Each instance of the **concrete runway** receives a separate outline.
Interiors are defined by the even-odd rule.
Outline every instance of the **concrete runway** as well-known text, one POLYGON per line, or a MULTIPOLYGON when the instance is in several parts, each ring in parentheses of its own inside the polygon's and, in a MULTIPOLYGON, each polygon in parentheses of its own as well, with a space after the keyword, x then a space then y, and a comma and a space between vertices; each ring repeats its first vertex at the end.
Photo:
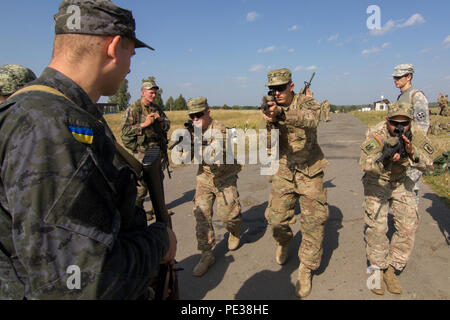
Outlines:
MULTIPOLYGON (((365 137, 366 126, 350 114, 331 114, 331 122, 319 124, 319 142, 330 164, 325 173, 325 186, 328 190, 328 199, 330 218, 326 224, 322 262, 320 268, 314 273, 312 294, 305 300, 348 299, 352 300, 415 299, 450 299, 450 211, 426 184, 422 186, 419 210, 420 222, 414 250, 407 266, 399 278, 405 292, 401 295, 394 295, 387 292, 384 296, 376 296, 367 289, 366 282, 368 278, 363 231, 363 189, 361 181, 362 172, 359 166, 360 146, 365 137)), ((270 191, 270 185, 266 176, 260 176, 259 166, 253 165, 246 166, 239 175, 238 185, 243 217, 243 224, 241 245, 237 251, 231 252, 227 249, 228 235, 218 218, 213 217, 217 243, 214 252, 217 261, 203 277, 199 278, 191 276, 192 270, 200 258, 195 235, 195 220, 192 211, 195 190, 197 166, 191 165, 175 169, 171 180, 165 178, 166 206, 175 212, 172 218, 178 241, 177 261, 184 270, 179 272, 180 298, 185 300, 297 300, 294 291, 299 261, 297 252, 301 238, 298 221, 293 227, 294 238, 289 251, 289 259, 284 266, 279 266, 274 259, 276 246, 264 216, 270 191)))

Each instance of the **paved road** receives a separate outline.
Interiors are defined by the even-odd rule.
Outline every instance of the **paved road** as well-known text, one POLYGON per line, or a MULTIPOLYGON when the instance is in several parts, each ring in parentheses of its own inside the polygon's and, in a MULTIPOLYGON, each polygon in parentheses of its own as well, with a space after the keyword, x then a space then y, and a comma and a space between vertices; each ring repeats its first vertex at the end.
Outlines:
MULTIPOLYGON (((363 235, 363 190, 361 181, 362 173, 358 164, 360 151, 359 147, 364 137, 366 126, 349 114, 332 115, 330 123, 321 123, 319 129, 319 141, 330 164, 325 175, 325 185, 328 189, 330 216, 325 228, 324 251, 321 267, 314 273, 312 294, 306 299, 450 299, 450 252, 449 248, 450 211, 425 184, 421 190, 420 215, 420 224, 416 239, 416 245, 407 267, 400 277, 405 293, 399 297, 388 293, 382 297, 373 295, 365 286, 368 276, 363 235)), ((259 167, 253 165, 244 168, 238 181, 243 217, 243 229, 242 244, 237 251, 231 252, 227 249, 228 236, 217 217, 213 218, 218 246, 213 250, 217 261, 204 277, 198 278, 191 276, 192 269, 200 258, 195 237, 195 220, 192 214, 192 201, 195 190, 196 165, 176 169, 171 180, 165 180, 167 208, 174 210, 173 222, 178 239, 178 250, 177 259, 184 270, 179 273, 181 299, 204 300, 286 300, 295 299, 294 290, 299 262, 297 252, 301 238, 298 221, 293 227, 295 237, 290 248, 288 261, 283 267, 276 264, 274 257, 276 247, 264 216, 270 189, 267 177, 259 175, 259 167)))

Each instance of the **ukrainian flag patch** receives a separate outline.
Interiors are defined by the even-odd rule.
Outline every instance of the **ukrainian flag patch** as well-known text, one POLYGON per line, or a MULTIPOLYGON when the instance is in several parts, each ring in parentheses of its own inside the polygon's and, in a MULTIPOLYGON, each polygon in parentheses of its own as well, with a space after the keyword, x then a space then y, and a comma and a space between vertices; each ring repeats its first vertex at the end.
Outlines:
POLYGON ((91 145, 93 142, 94 137, 93 130, 94 129, 83 127, 81 127, 69 126, 69 130, 70 130, 73 136, 77 141, 82 143, 91 145))

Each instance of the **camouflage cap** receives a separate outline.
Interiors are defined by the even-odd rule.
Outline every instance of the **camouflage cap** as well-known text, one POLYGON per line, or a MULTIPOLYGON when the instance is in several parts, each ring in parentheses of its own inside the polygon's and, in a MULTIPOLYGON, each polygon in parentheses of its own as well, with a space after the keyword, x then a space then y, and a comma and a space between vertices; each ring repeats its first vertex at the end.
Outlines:
POLYGON ((290 70, 285 68, 280 69, 274 70, 268 73, 268 83, 265 85, 268 87, 273 86, 277 86, 289 83, 292 79, 292 74, 290 70))
POLYGON ((416 71, 414 71, 414 66, 411 64, 400 64, 395 67, 394 72, 392 75, 394 77, 401 77, 408 74, 412 74, 416 71))
POLYGON ((144 90, 149 90, 154 89, 159 90, 159 87, 157 86, 155 81, 147 81, 143 83, 141 87, 141 91, 144 90))
POLYGON ((193 114, 201 112, 206 110, 208 107, 207 99, 204 97, 199 97, 195 98, 192 98, 188 100, 187 105, 188 109, 187 114, 193 114))
POLYGON ((395 102, 388 105, 388 117, 389 119, 395 116, 405 116, 413 120, 414 118, 413 108, 411 104, 407 102, 395 102))
POLYGON ((23 87, 27 83, 32 81, 36 79, 36 75, 29 69, 25 67, 20 65, 11 64, 7 64, 0 67, 0 95, 4 96, 8 96, 12 94, 23 87))
POLYGON ((131 11, 116 6, 112 1, 106 0, 64 0, 60 5, 58 13, 54 15, 55 25, 55 34, 82 34, 106 36, 114 36, 118 35, 135 40, 135 48, 141 48, 145 47, 154 50, 154 49, 136 38, 135 31, 135 22, 131 11))

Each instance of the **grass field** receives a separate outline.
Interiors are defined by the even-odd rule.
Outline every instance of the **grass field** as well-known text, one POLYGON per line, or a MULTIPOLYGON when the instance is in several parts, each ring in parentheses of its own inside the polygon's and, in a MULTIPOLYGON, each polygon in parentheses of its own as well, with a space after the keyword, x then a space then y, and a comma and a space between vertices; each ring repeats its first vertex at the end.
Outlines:
MULTIPOLYGON (((450 190, 449 186, 450 178, 450 173, 448 170, 444 173, 436 176, 423 176, 424 182, 430 185, 436 194, 445 202, 448 207, 450 207, 450 190)), ((384 120, 387 114, 387 112, 379 111, 364 112, 354 111, 350 113, 370 127, 384 120)), ((446 131, 439 135, 428 135, 429 138, 435 146, 440 148, 442 150, 450 151, 450 137, 446 131)), ((449 117, 445 117, 436 115, 431 115, 431 123, 437 121, 441 123, 449 121, 449 117)), ((437 108, 431 108, 432 113, 436 113, 437 108)))

